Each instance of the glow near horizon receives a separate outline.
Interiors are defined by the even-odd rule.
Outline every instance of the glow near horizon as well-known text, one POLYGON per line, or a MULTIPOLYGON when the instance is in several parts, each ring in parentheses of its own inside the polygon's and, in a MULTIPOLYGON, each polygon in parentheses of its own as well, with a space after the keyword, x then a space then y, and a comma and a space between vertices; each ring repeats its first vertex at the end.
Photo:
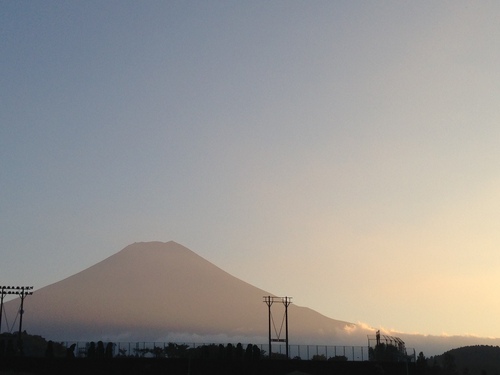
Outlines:
POLYGON ((500 122, 499 3, 314 2, 234 2, 118 2, 3 2, 0 6, 0 158, 0 223, 3 284, 29 284, 39 288, 87 268, 135 241, 177 241, 232 274, 271 293, 294 296, 294 303, 312 308, 332 318, 422 334, 470 334, 500 337, 500 306, 495 289, 500 283, 500 172, 500 122))

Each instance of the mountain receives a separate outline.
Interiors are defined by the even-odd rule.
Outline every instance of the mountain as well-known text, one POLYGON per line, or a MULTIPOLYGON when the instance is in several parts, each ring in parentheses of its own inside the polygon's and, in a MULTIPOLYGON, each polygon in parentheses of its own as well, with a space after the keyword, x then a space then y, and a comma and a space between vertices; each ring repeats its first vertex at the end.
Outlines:
MULTIPOLYGON (((133 244, 93 266, 63 280, 37 290, 25 300, 23 320, 23 331, 57 341, 125 341, 217 343, 268 343, 268 309, 262 297, 274 294, 255 287, 229 274, 185 247, 174 242, 148 242, 133 244)), ((293 304, 289 308, 289 335, 291 344, 367 346, 367 335, 374 335, 375 330, 362 324, 354 324, 329 318, 311 309, 293 304)), ((439 336, 400 333, 381 329, 383 334, 400 337, 405 341, 407 348, 415 348, 417 354, 422 350, 426 356, 441 354, 453 348, 476 345, 500 346, 500 339, 469 336, 439 336)), ((2 327, 5 332, 8 324, 16 332, 18 322, 19 298, 4 303, 5 313, 2 320, 2 327)), ((272 308, 276 329, 280 330, 284 309, 283 304, 275 303, 272 308)))
MULTIPOLYGON (((262 297, 273 294, 255 287, 227 273, 183 246, 174 242, 150 242, 146 243, 135 243, 97 264, 70 277, 35 291, 33 295, 26 298, 23 320, 23 330, 59 341, 79 340, 150 341, 176 341, 213 342, 218 341, 267 342, 268 332, 268 309, 262 297)), ((330 319, 310 309, 292 304, 289 308, 289 323, 290 341, 305 343, 346 344, 338 337, 356 326, 351 323, 330 319)), ((4 303, 10 321, 14 321, 19 305, 18 299, 4 303)), ((284 309, 283 304, 275 304, 271 309, 279 331, 284 309)))

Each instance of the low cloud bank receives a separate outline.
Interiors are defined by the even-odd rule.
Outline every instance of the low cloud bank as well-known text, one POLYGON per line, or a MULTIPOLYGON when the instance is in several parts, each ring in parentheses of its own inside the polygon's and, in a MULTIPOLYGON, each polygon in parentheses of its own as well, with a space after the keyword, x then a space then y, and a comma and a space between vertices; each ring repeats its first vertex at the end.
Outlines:
POLYGON ((405 333, 383 328, 373 328, 364 323, 360 322, 354 326, 345 328, 344 332, 338 333, 342 336, 338 339, 345 338, 346 345, 368 345, 368 335, 374 336, 376 331, 380 329, 380 333, 383 335, 398 337, 402 339, 408 349, 414 349, 417 355, 422 351, 426 357, 442 354, 447 351, 456 348, 467 346, 481 345, 500 346, 500 338, 491 338, 468 335, 458 336, 460 335, 427 335, 415 333, 405 333), (353 344, 357 342, 360 344, 353 344))

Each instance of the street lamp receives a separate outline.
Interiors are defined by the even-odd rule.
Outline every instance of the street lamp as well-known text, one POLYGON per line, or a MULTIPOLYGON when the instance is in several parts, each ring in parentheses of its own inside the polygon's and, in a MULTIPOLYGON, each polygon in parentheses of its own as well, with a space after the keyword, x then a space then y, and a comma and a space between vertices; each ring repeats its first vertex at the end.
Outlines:
POLYGON ((1 327, 3 312, 3 303, 5 295, 18 295, 21 299, 21 303, 19 312, 20 316, 19 327, 19 337, 21 337, 22 327, 22 319, 24 311, 23 309, 25 297, 33 294, 33 286, 0 286, 0 334, 1 332, 1 327))

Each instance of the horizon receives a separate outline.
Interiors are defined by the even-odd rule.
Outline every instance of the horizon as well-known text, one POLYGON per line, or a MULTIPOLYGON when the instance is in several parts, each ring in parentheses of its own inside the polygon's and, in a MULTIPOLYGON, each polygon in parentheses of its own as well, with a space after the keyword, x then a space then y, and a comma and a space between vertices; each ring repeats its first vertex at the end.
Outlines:
POLYGON ((3 2, 0 6, 0 68, 3 73, 0 88, 0 180, 2 285, 33 285, 36 290, 88 268, 134 242, 175 240, 237 278, 278 295, 289 295, 297 305, 306 306, 329 317, 393 331, 437 335, 500 337, 500 303, 496 297, 499 274, 500 151, 498 47, 500 4, 467 2, 402 4, 398 2, 236 2, 65 3, 55 2, 3 2))

